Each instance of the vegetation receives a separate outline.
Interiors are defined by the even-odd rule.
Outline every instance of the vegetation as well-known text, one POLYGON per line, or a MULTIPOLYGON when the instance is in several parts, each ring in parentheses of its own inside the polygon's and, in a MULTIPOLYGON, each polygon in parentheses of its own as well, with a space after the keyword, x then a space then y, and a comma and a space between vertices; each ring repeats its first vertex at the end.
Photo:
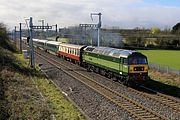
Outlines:
POLYGON ((72 119, 79 120, 85 119, 79 111, 77 111, 77 110, 72 103, 71 103, 66 99, 65 99, 63 94, 61 93, 60 93, 59 89, 56 88, 53 83, 52 83, 47 80, 43 79, 40 79, 36 80, 37 83, 44 96, 45 96, 51 108, 53 109, 56 119, 61 120, 67 119, 68 120, 72 119))
POLYGON ((173 34, 180 34, 180 23, 177 23, 177 24, 173 26, 172 31, 173 34))
MULTIPOLYGON (((69 38, 58 38, 58 42, 68 43, 69 42, 69 38)), ((56 39, 56 37, 48 37, 48 40, 52 40, 55 41, 56 39)))
POLYGON ((161 73, 155 70, 151 70, 150 69, 149 74, 150 78, 152 79, 144 82, 145 86, 147 86, 147 87, 160 92, 165 94, 179 98, 180 96, 180 77, 179 75, 171 74, 161 73))
POLYGON ((19 54, 13 45, 8 39, 8 38, 5 26, 2 24, 0 24, 0 120, 10 119, 14 120, 15 119, 22 119, 27 120, 25 119, 40 120, 45 119, 47 120, 52 119, 52 114, 55 114, 58 119, 84 119, 80 112, 70 103, 63 96, 57 89, 54 85, 48 83, 48 82, 44 77, 41 72, 37 69, 32 69, 27 66, 29 65, 28 60, 22 59, 22 54, 19 54), (38 86, 45 97, 45 101, 42 97, 39 91, 36 86, 38 86), (34 83, 33 81, 36 77, 36 82, 34 83), (32 79, 31 76, 35 76, 32 79))
POLYGON ((60 42, 67 43, 69 42, 69 38, 58 38, 59 43, 60 42))
MULTIPOLYGON (((171 74, 169 74, 163 73, 165 74, 155 71, 157 70, 150 70, 149 75, 151 78, 152 79, 156 81, 158 81, 168 85, 174 86, 180 88, 180 76, 171 74)), ((163 89, 165 88, 160 88, 163 86, 158 86, 158 89, 163 89)), ((180 93, 173 93, 176 94, 179 96, 180 96, 180 93)), ((171 90, 173 91, 171 92, 177 92, 175 91, 171 90)), ((169 89, 166 89, 167 92, 169 89)))
POLYGON ((151 29, 151 33, 154 34, 159 34, 161 32, 160 28, 156 27, 154 27, 151 29))
POLYGON ((29 74, 38 74, 38 72, 31 69, 27 68, 27 64, 23 61, 19 61, 20 59, 16 58, 20 56, 19 54, 13 53, 7 50, 5 50, 1 48, 1 58, 3 62, 1 62, 0 79, 0 90, 1 96, 0 103, 0 119, 46 119, 50 119, 51 111, 48 107, 46 102, 43 101, 38 92, 35 86, 32 82, 29 76, 29 74))
POLYGON ((167 66, 178 69, 180 69, 180 51, 170 50, 138 50, 147 56, 148 57, 148 61, 151 63, 153 63, 167 66))

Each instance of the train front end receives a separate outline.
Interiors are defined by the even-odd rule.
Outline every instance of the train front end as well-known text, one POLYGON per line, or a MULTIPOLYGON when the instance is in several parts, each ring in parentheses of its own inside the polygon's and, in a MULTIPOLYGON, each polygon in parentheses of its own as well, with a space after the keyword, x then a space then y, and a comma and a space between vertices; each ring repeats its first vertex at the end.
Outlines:
POLYGON ((130 81, 134 81, 138 82, 149 79, 148 72, 149 67, 148 66, 148 61, 146 56, 140 53, 136 52, 132 54, 128 57, 129 71, 129 79, 130 81))

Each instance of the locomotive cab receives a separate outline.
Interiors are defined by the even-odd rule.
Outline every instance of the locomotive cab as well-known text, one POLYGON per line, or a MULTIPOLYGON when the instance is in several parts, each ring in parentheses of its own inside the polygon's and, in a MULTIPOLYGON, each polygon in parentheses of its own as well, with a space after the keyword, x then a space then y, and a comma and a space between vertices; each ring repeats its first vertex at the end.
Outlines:
POLYGON ((129 73, 129 79, 132 80, 144 80, 148 78, 148 64, 147 57, 140 53, 136 52, 135 52, 128 57, 129 73))

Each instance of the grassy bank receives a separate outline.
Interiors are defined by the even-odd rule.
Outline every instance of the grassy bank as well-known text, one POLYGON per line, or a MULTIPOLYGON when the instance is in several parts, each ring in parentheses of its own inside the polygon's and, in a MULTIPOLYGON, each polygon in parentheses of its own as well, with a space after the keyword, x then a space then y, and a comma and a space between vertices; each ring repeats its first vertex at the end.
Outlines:
POLYGON ((4 120, 5 119, 39 119, 37 120, 44 119, 50 119, 51 111, 48 107, 46 102, 43 101, 43 100, 37 91, 35 86, 32 82, 29 77, 29 73, 37 75, 39 73, 38 72, 28 68, 27 66, 27 62, 19 60, 20 56, 20 55, 16 53, 13 53, 10 51, 0 48, 1 49, 0 56, 0 66, 1 66, 0 73, 0 90, 1 96, 0 103, 0 119, 4 120))
POLYGON ((29 64, 28 60, 23 59, 22 54, 14 53, 6 49, 0 47, 0 112, 0 119, 4 120, 5 119, 34 119, 32 120, 52 119, 52 115, 54 114, 57 120, 68 119, 79 119, 77 120, 85 119, 82 115, 63 95, 53 84, 50 84, 38 69, 34 70, 29 68, 28 65, 29 64), (45 101, 43 98, 40 93, 41 92, 45 98, 45 101), (35 76, 31 79, 30 75, 35 76), (35 79, 35 83, 31 80, 35 79), (38 85, 38 90, 37 88, 38 85))
POLYGON ((37 83, 40 90, 43 94, 47 100, 50 106, 53 110, 54 114, 56 118, 56 119, 60 120, 64 120, 64 119, 68 120, 72 119, 77 120, 81 120, 85 119, 81 113, 76 109, 74 105, 67 100, 62 93, 60 93, 59 89, 54 86, 55 85, 51 82, 47 80, 43 79, 37 79, 36 82, 37 83))

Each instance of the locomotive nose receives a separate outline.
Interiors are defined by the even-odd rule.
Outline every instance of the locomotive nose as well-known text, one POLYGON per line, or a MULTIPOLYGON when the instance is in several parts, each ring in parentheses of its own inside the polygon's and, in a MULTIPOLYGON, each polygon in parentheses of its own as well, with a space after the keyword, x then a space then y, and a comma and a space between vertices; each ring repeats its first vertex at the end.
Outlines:
POLYGON ((143 73, 148 72, 148 65, 130 65, 129 68, 129 73, 143 73))

